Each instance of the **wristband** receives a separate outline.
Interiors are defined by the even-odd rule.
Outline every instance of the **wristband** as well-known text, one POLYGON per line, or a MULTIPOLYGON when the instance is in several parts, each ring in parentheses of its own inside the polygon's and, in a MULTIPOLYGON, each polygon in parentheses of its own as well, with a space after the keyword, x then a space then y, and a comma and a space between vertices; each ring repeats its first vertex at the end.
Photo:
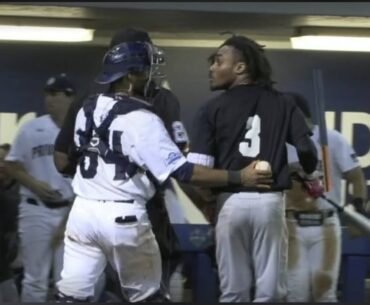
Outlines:
POLYGON ((228 171, 228 185, 233 186, 240 186, 242 184, 241 177, 241 172, 239 171, 228 171))

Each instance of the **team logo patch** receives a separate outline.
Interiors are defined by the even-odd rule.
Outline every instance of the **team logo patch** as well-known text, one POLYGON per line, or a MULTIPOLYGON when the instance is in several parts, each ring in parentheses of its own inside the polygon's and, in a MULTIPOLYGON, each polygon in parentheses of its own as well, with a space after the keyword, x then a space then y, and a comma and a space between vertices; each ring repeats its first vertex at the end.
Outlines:
POLYGON ((211 227, 205 232, 197 228, 192 230, 189 234, 189 240, 191 244, 197 248, 201 249, 205 249, 213 244, 213 239, 214 231, 211 227))
POLYGON ((55 83, 56 80, 55 77, 52 77, 47 80, 47 85, 49 85, 49 86, 55 83))
POLYGON ((172 164, 183 156, 182 155, 181 153, 174 152, 170 152, 167 157, 166 160, 166 164, 167 166, 172 164))

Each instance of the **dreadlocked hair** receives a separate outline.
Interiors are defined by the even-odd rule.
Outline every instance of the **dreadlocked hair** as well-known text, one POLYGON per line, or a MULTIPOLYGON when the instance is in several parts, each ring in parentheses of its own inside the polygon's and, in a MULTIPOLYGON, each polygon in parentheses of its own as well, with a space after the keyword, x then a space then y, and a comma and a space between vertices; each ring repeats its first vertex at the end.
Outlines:
POLYGON ((265 55, 264 50, 264 46, 260 45, 253 40, 243 36, 234 35, 226 40, 221 46, 231 46, 240 52, 245 63, 247 64, 249 76, 252 82, 266 88, 271 88, 274 83, 271 78, 272 70, 269 62, 265 55))

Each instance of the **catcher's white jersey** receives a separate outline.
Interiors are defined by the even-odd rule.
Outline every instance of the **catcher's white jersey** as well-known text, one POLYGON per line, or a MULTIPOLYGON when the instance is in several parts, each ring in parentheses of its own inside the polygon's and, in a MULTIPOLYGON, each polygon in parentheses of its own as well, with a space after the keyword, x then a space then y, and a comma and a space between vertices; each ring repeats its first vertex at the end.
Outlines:
MULTIPOLYGON (((336 130, 329 129, 327 130, 328 136, 328 142, 330 162, 330 170, 332 182, 332 190, 325 195, 339 205, 341 201, 341 181, 343 173, 344 173, 360 166, 360 164, 352 147, 348 143, 346 139, 336 130)), ((318 152, 320 171, 322 164, 322 157, 319 139, 319 131, 318 126, 314 126, 312 139, 314 142, 318 152)), ((295 148, 288 144, 288 163, 294 163, 298 162, 298 157, 295 148)), ((319 198, 321 208, 332 208, 332 206, 323 199, 319 198)))
MULTIPOLYGON (((161 183, 165 181, 171 173, 185 163, 186 159, 170 138, 160 118, 150 111, 143 109, 139 109, 115 117, 109 128, 109 147, 112 151, 113 146, 127 156, 129 160, 139 166, 141 170, 129 179, 116 176, 116 163, 106 163, 101 156, 97 154, 92 157, 97 159, 91 161, 91 157, 85 156, 85 170, 92 169, 100 174, 98 175, 93 174, 88 177, 81 172, 81 163, 78 167, 73 182, 74 191, 79 196, 87 199, 100 200, 134 200, 145 204, 155 193, 155 187, 152 181, 148 178, 147 170, 161 183)), ((108 113, 116 103, 122 102, 107 96, 99 95, 93 117, 95 125, 98 127, 106 117, 108 113)), ((86 118, 83 108, 78 113, 76 120, 74 141, 78 148, 82 145, 79 135, 78 130, 86 131, 86 118)), ((147 105, 146 101, 136 100, 147 105)))
MULTIPOLYGON (((27 122, 20 128, 9 153, 5 159, 9 161, 16 161, 21 162, 29 174, 39 180, 47 183, 54 189, 59 191, 62 195, 64 199, 70 199, 73 197, 73 193, 70 179, 64 177, 59 173, 55 167, 53 159, 54 143, 58 133, 59 133, 59 127, 55 124, 50 115, 44 115, 27 122)), ((36 195, 34 194, 27 188, 22 185, 20 189, 20 192, 23 196, 37 199, 36 195)))

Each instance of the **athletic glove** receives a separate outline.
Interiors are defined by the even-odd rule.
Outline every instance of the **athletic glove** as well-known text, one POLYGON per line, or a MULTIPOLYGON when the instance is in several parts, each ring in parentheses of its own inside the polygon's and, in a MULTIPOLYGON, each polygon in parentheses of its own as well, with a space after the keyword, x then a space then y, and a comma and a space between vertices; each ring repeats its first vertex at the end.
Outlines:
POLYGON ((363 198, 359 198, 359 197, 357 198, 353 198, 351 203, 354 207, 357 212, 363 215, 367 215, 365 207, 365 203, 363 198))
POLYGON ((324 188, 322 182, 320 178, 320 173, 317 171, 312 172, 314 173, 308 174, 299 174, 297 173, 294 175, 302 184, 303 189, 312 197, 315 198, 319 198, 324 192, 324 188))

